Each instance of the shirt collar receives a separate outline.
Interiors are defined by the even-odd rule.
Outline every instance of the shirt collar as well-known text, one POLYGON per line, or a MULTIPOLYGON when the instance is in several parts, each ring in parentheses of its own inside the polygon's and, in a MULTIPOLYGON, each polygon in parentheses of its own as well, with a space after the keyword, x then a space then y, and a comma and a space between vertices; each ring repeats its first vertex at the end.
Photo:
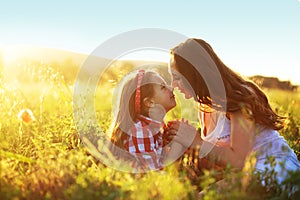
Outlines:
POLYGON ((164 126, 164 122, 161 122, 150 118, 143 115, 138 115, 138 119, 143 122, 147 124, 148 125, 152 126, 156 128, 162 128, 164 126))

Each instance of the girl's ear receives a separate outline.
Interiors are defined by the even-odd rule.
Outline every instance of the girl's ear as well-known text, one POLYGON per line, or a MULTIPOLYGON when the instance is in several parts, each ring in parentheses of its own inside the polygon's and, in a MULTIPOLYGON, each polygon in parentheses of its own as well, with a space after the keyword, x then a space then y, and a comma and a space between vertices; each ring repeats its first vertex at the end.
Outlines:
POLYGON ((146 107, 150 108, 154 106, 154 102, 151 98, 147 97, 143 99, 143 103, 146 107))

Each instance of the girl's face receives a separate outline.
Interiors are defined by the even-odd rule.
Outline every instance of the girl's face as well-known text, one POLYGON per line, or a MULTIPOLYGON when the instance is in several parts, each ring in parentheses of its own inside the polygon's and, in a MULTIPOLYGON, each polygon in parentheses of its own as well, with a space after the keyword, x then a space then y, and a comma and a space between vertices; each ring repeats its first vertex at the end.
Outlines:
POLYGON ((156 84, 153 84, 154 94, 152 98, 150 99, 155 103, 153 104, 158 104, 162 106, 163 106, 166 111, 167 112, 171 109, 175 107, 176 105, 175 97, 173 93, 173 88, 170 86, 168 86, 164 79, 163 79, 158 75, 153 75, 151 79, 151 82, 156 84))
POLYGON ((175 67, 174 57, 172 56, 171 55, 170 65, 169 63, 169 68, 171 72, 172 78, 172 85, 174 88, 178 88, 179 91, 184 94, 186 99, 189 99, 193 97, 193 94, 190 88, 188 85, 187 81, 185 81, 184 77, 179 73, 177 71, 175 67))

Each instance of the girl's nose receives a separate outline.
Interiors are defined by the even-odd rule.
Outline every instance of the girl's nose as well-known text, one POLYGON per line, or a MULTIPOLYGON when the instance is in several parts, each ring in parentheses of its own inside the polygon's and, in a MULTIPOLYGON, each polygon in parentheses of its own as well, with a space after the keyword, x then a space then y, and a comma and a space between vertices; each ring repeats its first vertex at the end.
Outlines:
POLYGON ((168 90, 172 92, 174 91, 174 88, 171 86, 167 86, 168 90))

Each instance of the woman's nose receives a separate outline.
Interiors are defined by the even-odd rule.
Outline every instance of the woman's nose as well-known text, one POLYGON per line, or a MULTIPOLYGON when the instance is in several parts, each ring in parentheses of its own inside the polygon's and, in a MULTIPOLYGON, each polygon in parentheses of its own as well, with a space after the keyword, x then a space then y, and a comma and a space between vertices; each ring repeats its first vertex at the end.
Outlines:
POLYGON ((171 87, 172 86, 174 88, 178 87, 177 81, 172 81, 171 87))

